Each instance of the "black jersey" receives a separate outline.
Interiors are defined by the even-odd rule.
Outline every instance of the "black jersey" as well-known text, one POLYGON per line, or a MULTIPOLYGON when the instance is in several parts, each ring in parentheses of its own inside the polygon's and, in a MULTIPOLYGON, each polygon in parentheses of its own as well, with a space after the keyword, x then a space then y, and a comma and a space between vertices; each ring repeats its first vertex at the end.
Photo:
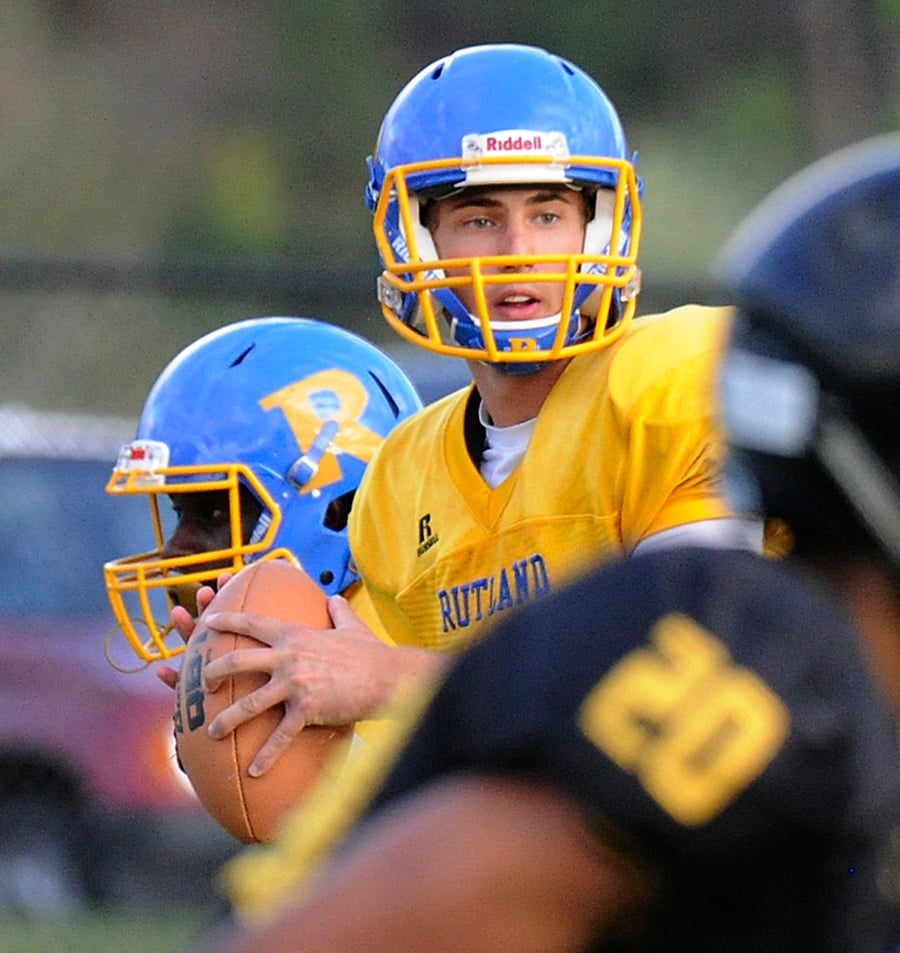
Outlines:
POLYGON ((456 664, 375 801, 373 809, 443 773, 477 770, 538 776, 561 785, 582 804, 603 838, 612 830, 663 877, 663 897, 640 951, 702 953, 894 953, 900 943, 900 771, 896 725, 869 678, 854 631, 830 597, 794 570, 739 551, 685 550, 642 555, 600 571, 539 605, 517 614, 464 654, 456 664))

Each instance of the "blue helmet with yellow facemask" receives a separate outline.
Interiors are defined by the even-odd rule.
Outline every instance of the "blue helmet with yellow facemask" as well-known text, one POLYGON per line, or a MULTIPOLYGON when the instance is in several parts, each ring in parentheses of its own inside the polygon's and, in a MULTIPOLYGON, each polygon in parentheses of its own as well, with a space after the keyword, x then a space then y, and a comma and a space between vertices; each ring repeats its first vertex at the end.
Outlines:
POLYGON ((637 260, 641 227, 640 188, 617 113, 602 89, 579 66, 539 48, 514 44, 492 44, 460 50, 426 67, 399 93, 384 118, 374 153, 369 159, 368 205, 374 214, 374 234, 384 269, 378 286, 384 317, 404 338, 439 353, 492 362, 511 373, 539 368, 543 362, 606 346, 620 335, 634 314, 639 283, 637 260), (533 184, 563 185, 584 192, 588 213, 583 250, 575 254, 497 256, 446 261, 440 258, 421 216, 426 204, 468 188, 533 184), (532 264, 553 265, 539 280, 560 282, 566 290, 561 314, 529 322, 491 322, 484 300, 485 284, 533 279, 532 264), (476 303, 476 314, 466 309, 455 289, 467 284, 476 303))
POLYGON ((346 522, 351 500, 372 455, 395 424, 422 406, 414 387, 400 368, 378 348, 346 330, 308 318, 270 317, 237 322, 204 336, 177 355, 154 383, 142 412, 135 440, 123 447, 106 489, 111 494, 146 494, 150 503, 154 530, 153 545, 147 552, 116 559, 104 565, 106 587, 117 619, 136 653, 145 663, 181 652, 180 638, 170 638, 169 605, 176 601, 188 606, 199 585, 214 584, 218 575, 259 559, 282 557, 297 563, 329 594, 343 592, 358 579, 350 561, 346 522), (176 554, 165 547, 174 524, 167 497, 216 491, 227 501, 230 544, 218 550, 176 554), (252 526, 242 516, 242 496, 254 499, 252 526))

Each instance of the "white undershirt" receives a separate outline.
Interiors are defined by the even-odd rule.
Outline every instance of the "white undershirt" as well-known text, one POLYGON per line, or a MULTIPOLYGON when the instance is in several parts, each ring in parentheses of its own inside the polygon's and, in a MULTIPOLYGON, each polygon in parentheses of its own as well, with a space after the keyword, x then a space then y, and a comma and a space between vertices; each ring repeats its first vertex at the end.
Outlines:
MULTIPOLYGON (((762 521, 729 517, 692 522, 668 529, 642 539, 635 548, 633 554, 644 553, 682 546, 746 549, 758 553, 763 552, 763 525, 762 521)), ((498 427, 490 423, 483 401, 479 406, 479 420, 486 432, 486 442, 480 468, 481 476, 492 489, 497 487, 509 476, 522 460, 535 426, 536 418, 506 427, 498 427)))
POLYGON ((669 548, 686 547, 701 547, 748 550, 759 554, 763 553, 763 522, 759 520, 726 517, 692 522, 673 527, 644 538, 635 546, 632 555, 644 554, 669 548))
POLYGON ((479 420, 486 432, 486 441, 480 468, 481 476, 492 489, 500 485, 513 471, 523 458, 536 423, 535 418, 507 427, 498 427, 489 422, 488 414, 482 402, 479 406, 479 420))

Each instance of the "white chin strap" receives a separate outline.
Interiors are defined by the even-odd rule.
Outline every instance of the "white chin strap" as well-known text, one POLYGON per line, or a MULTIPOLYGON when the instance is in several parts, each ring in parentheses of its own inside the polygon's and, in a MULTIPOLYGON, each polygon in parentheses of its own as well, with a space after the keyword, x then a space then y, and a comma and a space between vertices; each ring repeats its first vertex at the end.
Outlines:
MULTIPOLYGON (((491 320, 491 330, 503 332, 513 332, 526 330, 542 330, 549 327, 556 327, 562 319, 562 312, 558 312, 553 315, 535 319, 520 321, 507 321, 491 320)), ((480 329, 482 325, 480 319, 475 315, 467 311, 468 316, 476 327, 480 329)))

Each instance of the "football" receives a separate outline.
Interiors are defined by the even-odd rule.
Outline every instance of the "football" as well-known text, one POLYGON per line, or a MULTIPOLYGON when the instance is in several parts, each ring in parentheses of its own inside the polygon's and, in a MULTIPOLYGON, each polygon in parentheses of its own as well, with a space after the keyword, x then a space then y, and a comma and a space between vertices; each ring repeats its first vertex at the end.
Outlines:
POLYGON ((220 611, 250 612, 318 628, 331 628, 326 595, 306 573, 283 560, 277 559, 247 565, 221 588, 198 621, 183 655, 176 691, 175 734, 177 756, 204 807, 232 836, 245 843, 265 843, 272 840, 280 819, 314 781, 326 761, 346 750, 353 726, 306 726, 295 738, 291 745, 262 777, 250 777, 247 769, 284 714, 283 704, 264 711, 221 740, 213 740, 208 734, 208 726, 218 713, 268 680, 267 672, 244 673, 225 679, 213 694, 203 691, 203 672, 207 663, 234 649, 261 647, 262 643, 242 635, 211 630, 202 623, 205 615, 220 611))

